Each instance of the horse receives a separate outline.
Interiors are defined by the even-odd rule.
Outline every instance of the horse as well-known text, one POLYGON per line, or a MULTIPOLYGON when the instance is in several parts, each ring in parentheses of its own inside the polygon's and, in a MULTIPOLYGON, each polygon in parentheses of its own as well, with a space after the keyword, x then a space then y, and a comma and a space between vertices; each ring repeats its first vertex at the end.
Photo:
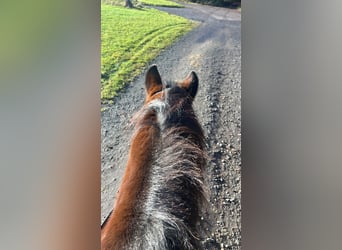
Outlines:
POLYGON ((152 65, 147 71, 145 78, 145 85, 146 95, 144 105, 133 118, 134 130, 131 142, 127 164, 114 207, 110 215, 101 228, 101 250, 160 250, 181 249, 188 250, 201 249, 201 218, 200 214, 207 201, 207 190, 204 179, 206 161, 206 146, 203 131, 196 117, 192 104, 198 89, 198 78, 195 72, 191 72, 183 81, 163 82, 156 65, 152 65))

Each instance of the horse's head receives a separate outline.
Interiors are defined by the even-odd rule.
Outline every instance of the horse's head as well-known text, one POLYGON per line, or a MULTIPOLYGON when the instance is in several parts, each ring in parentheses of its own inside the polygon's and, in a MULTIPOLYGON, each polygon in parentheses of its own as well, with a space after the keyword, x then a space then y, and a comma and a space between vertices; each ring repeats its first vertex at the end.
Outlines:
POLYGON ((163 83, 161 77, 159 73, 156 65, 152 65, 148 70, 146 74, 145 85, 146 91, 146 95, 145 104, 157 99, 166 100, 170 102, 186 98, 192 102, 196 95, 198 87, 198 78, 195 72, 192 71, 184 80, 176 82, 171 82, 163 83))
POLYGON ((163 131, 169 129, 177 130, 179 135, 186 138, 193 138, 194 143, 202 145, 203 143, 203 133, 201 127, 198 122, 192 106, 193 101, 197 93, 198 87, 198 78, 195 72, 192 71, 187 77, 181 81, 167 82, 163 82, 159 73, 156 65, 152 65, 148 70, 146 74, 145 84, 146 92, 144 110, 149 110, 145 114, 144 120, 152 121, 163 131), (146 119, 152 117, 154 119, 146 119))

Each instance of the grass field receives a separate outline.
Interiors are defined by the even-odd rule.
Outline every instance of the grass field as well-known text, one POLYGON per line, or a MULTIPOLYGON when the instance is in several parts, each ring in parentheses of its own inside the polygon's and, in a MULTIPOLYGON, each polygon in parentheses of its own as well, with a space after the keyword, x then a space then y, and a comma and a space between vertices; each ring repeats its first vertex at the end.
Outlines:
POLYGON ((177 3, 171 1, 163 0, 138 0, 140 3, 148 5, 156 6, 173 7, 182 7, 184 6, 177 3))
POLYGON ((122 7, 101 4, 101 99, 104 100, 113 98, 121 88, 139 74, 146 65, 159 54, 162 49, 170 45, 180 36, 192 29, 195 24, 184 18, 168 14, 167 13, 148 8, 136 9, 130 9, 122 7))

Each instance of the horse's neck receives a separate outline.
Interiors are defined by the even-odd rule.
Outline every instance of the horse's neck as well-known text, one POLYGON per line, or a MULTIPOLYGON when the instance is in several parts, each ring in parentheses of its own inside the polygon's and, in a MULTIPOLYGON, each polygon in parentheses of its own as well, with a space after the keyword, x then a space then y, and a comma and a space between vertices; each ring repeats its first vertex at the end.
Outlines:
POLYGON ((114 208, 114 211, 105 228, 104 229, 104 234, 108 237, 114 237, 116 238, 107 239, 111 242, 119 242, 126 238, 126 234, 130 232, 129 227, 134 217, 135 209, 139 197, 144 187, 144 181, 149 171, 149 168, 151 164, 152 152, 153 152, 154 142, 158 136, 158 131, 156 127, 152 126, 147 126, 139 129, 132 141, 128 161, 123 179, 122 181, 114 208))
POLYGON ((155 127, 151 127, 141 128, 132 141, 128 161, 123 179, 120 188, 116 204, 116 208, 120 210, 120 207, 127 207, 123 204, 134 202, 138 197, 139 192, 144 188, 143 182, 145 178, 149 171, 149 168, 151 161, 153 149, 153 142, 157 136, 155 127))

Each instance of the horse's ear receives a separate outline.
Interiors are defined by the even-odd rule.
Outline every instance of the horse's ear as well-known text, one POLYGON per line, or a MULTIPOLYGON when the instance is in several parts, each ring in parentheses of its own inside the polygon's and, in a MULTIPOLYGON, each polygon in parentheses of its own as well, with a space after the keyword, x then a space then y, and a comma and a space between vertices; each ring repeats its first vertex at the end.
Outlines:
POLYGON ((198 78, 195 72, 193 71, 180 83, 180 87, 181 87, 187 90, 192 97, 193 98, 195 98, 198 88, 198 78))
POLYGON ((157 92, 162 90, 162 81, 156 65, 152 65, 147 71, 145 81, 145 85, 146 91, 148 96, 150 96, 157 92))

